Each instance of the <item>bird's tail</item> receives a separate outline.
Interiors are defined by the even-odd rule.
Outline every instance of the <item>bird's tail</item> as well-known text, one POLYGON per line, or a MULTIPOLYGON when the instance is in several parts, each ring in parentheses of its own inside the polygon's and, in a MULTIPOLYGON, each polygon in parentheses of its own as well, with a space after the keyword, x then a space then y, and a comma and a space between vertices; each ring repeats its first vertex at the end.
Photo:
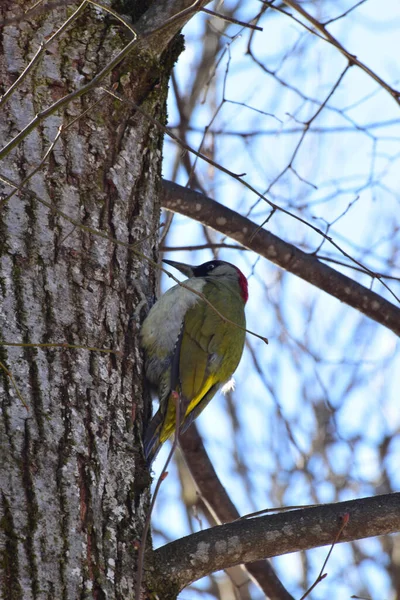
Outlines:
POLYGON ((163 417, 159 409, 150 422, 144 436, 144 447, 145 457, 149 468, 157 455, 162 443, 160 438, 163 421, 163 417))

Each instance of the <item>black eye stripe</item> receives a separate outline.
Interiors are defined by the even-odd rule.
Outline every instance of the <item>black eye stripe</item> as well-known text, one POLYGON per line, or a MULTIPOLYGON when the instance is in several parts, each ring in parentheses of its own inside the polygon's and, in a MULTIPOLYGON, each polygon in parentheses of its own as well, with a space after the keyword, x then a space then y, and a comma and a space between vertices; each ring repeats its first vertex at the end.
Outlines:
POLYGON ((205 277, 220 266, 226 264, 228 264, 223 262, 225 261, 214 260, 195 267, 193 267, 193 273, 195 277, 205 277))

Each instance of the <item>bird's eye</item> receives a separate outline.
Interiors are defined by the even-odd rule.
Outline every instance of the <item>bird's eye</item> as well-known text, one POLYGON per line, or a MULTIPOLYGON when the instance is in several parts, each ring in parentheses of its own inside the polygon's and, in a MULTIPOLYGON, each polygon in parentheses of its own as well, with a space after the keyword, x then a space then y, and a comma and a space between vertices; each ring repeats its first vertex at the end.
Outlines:
POLYGON ((209 271, 213 270, 215 267, 215 265, 214 264, 210 264, 208 268, 209 271))

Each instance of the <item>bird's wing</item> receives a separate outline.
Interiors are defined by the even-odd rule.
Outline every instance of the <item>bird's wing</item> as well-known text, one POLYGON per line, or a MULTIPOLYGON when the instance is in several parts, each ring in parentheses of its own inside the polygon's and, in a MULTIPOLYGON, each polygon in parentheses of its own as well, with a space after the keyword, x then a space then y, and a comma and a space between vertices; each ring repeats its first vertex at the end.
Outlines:
POLYGON ((214 396, 217 391, 220 387, 220 384, 216 384, 211 387, 208 391, 191 411, 188 413, 181 426, 180 433, 183 434, 204 409, 210 401, 214 396))
POLYGON ((220 368, 223 362, 224 352, 224 339, 226 326, 211 307, 205 303, 201 303, 195 309, 189 310, 185 317, 184 328, 180 350, 179 365, 181 393, 185 403, 185 417, 194 409, 211 388, 222 383, 220 368))
MULTIPOLYGON (((173 352, 170 373, 171 392, 175 391, 180 394, 180 422, 183 426, 188 416, 212 388, 214 395, 221 383, 218 368, 221 361, 214 351, 217 345, 218 331, 221 331, 221 321, 214 311, 205 303, 199 303, 186 313, 181 331, 173 352)), ((176 427, 176 409, 171 394, 166 407, 166 412, 161 434, 162 441, 164 441, 172 434, 176 427)))

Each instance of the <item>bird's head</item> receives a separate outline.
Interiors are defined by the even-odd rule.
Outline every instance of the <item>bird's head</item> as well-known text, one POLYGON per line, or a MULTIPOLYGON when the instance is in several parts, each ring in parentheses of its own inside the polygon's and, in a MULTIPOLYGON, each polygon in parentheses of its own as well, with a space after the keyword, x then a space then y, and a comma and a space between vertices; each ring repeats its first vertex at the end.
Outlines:
POLYGON ((194 266, 174 261, 164 259, 163 261, 178 270, 189 278, 224 278, 233 279, 238 282, 242 298, 246 302, 248 298, 248 283, 246 278, 242 272, 234 265, 225 261, 217 260, 209 261, 198 266, 194 266))

